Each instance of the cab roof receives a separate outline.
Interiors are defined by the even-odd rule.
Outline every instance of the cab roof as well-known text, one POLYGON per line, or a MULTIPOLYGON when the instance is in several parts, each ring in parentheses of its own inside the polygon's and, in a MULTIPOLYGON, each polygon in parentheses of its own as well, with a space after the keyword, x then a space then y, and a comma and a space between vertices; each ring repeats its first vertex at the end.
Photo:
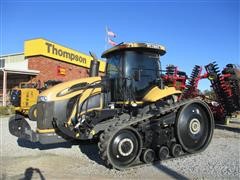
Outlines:
POLYGON ((105 58, 106 58, 111 54, 118 51, 131 50, 137 50, 150 51, 161 55, 161 56, 165 54, 166 52, 166 50, 164 46, 158 44, 150 43, 136 43, 132 42, 132 43, 127 42, 123 42, 103 52, 102 56, 100 57, 105 58))

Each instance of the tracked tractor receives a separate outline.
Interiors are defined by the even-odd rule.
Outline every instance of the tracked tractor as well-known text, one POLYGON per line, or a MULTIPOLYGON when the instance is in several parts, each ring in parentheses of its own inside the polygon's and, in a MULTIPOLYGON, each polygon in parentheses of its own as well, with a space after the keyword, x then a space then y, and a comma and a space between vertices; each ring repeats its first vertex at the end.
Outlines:
POLYGON ((75 80, 59 84, 41 93, 38 98, 37 109, 37 129, 33 131, 25 119, 19 116, 12 119, 9 123, 10 132, 15 136, 35 142, 39 142, 43 144, 56 143, 64 141, 79 140, 83 140, 96 138, 98 142, 99 154, 106 166, 122 170, 123 169, 143 163, 151 163, 157 160, 162 160, 203 151, 211 141, 214 126, 213 115, 207 104, 199 99, 186 99, 178 100, 182 92, 172 87, 167 87, 162 78, 160 63, 160 57, 166 53, 165 47, 157 44, 143 43, 122 43, 106 51, 101 56, 107 60, 106 73, 105 77, 97 77, 98 72, 93 70, 92 77, 75 80))

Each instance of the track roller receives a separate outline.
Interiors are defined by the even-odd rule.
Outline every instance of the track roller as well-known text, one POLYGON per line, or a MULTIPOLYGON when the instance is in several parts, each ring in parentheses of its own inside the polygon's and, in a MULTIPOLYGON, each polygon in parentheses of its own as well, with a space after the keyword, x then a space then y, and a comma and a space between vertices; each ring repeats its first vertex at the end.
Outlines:
POLYGON ((147 149, 143 151, 141 155, 141 161, 142 161, 147 164, 150 163, 152 163, 155 159, 155 152, 151 149, 147 149))
POLYGON ((161 146, 158 152, 158 156, 160 160, 164 160, 168 158, 169 154, 169 148, 166 146, 161 146))
POLYGON ((170 150, 171 150, 171 154, 173 157, 177 157, 181 155, 182 151, 182 148, 180 144, 174 143, 173 145, 172 143, 170 150))

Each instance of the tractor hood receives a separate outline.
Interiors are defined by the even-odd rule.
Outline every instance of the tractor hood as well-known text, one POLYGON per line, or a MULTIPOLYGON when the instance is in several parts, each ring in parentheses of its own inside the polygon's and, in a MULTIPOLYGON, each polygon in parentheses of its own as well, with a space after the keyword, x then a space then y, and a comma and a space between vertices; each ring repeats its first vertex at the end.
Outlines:
MULTIPOLYGON (((87 89, 88 89, 92 88, 90 87, 101 82, 101 77, 89 77, 87 78, 83 78, 66 82, 62 83, 61 83, 46 90, 41 93, 38 98, 38 102, 57 101, 68 99, 77 95, 80 94, 87 89)), ((96 89, 92 90, 96 93, 95 91, 99 91, 100 88, 96 88, 96 89)))

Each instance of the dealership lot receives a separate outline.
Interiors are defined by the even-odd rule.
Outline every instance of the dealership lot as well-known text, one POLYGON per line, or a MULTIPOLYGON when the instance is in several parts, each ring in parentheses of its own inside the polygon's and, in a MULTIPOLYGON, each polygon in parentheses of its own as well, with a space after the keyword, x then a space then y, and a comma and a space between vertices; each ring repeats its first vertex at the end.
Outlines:
POLYGON ((110 179, 114 178, 119 179, 161 179, 159 178, 168 179, 173 178, 180 179, 191 178, 189 179, 200 178, 230 178, 237 179, 240 175, 240 159, 240 124, 236 124, 233 128, 226 129, 223 127, 215 129, 213 139, 210 145, 204 152, 194 155, 156 163, 152 165, 146 165, 129 169, 124 171, 110 170, 105 167, 101 161, 98 155, 97 145, 93 142, 81 142, 77 144, 64 143, 56 145, 41 145, 37 143, 32 143, 21 140, 11 135, 8 131, 8 121, 9 117, 5 117, 0 120, 1 129, 4 129, 1 132, 1 161, 0 163, 1 179, 11 179, 34 178, 39 179, 43 178, 48 179, 79 179, 83 178, 102 179, 110 179))

